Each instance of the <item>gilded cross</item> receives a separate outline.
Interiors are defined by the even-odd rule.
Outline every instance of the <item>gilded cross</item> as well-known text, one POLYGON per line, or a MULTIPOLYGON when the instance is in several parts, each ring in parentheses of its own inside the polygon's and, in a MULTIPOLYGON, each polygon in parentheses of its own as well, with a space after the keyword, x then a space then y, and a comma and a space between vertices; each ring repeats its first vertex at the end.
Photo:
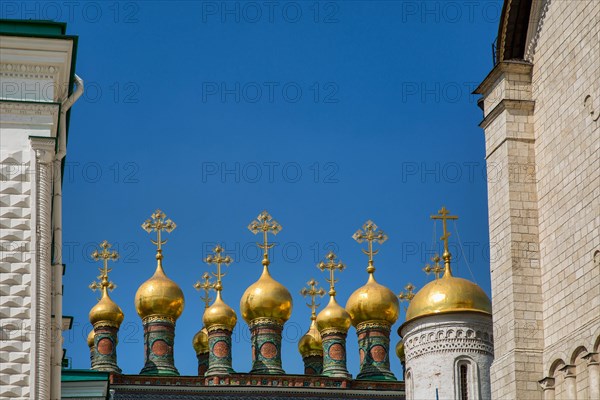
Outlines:
POLYGON ((363 225, 362 229, 357 230, 352 237, 359 243, 361 243, 366 240, 368 243, 368 250, 362 249, 363 253, 369 256, 369 263, 367 268, 367 272, 371 273, 375 271, 375 268, 373 264, 373 256, 377 254, 380 250, 373 250, 373 242, 376 242, 380 244, 384 243, 388 238, 386 234, 381 230, 370 220, 369 220, 363 225))
POLYGON ((211 281, 211 277, 209 273, 205 272, 202 276, 203 282, 198 281, 193 285, 195 289, 199 291, 203 290, 205 295, 201 295, 201 299, 205 304, 205 309, 208 308, 212 299, 210 296, 210 291, 215 289, 215 285, 211 281))
POLYGON ((167 231, 165 232, 170 233, 176 228, 176 224, 170 219, 166 219, 166 215, 159 209, 158 209, 151 215, 151 219, 148 219, 140 226, 149 233, 153 231, 157 232, 157 241, 151 239, 151 242, 157 246, 158 253, 162 251, 161 246, 167 242, 167 240, 162 241, 161 236, 162 231, 167 231))
POLYGON ((441 210, 439 210, 437 215, 432 215, 430 219, 438 220, 442 220, 443 226, 443 235, 440 240, 444 241, 444 250, 443 257, 445 262, 449 263, 451 257, 448 246, 448 241, 450 234, 447 229, 447 220, 457 220, 458 216, 449 215, 449 211, 443 206, 441 210))
POLYGON ((320 305, 315 302, 315 298, 317 298, 317 296, 322 297, 326 293, 323 288, 317 288, 318 282, 314 279, 312 279, 306 283, 311 288, 304 288, 300 290, 301 295, 305 297, 310 296, 311 302, 306 304, 311 310, 311 319, 316 319, 316 310, 320 305))
POLYGON ((317 266, 321 271, 325 271, 325 269, 329 269, 330 274, 330 278, 325 280, 330 284, 329 296, 335 296, 336 293, 335 288, 335 283, 338 281, 334 279, 334 274, 335 270, 342 271, 347 267, 340 261, 336 261, 337 256, 331 251, 326 255, 327 262, 321 261, 317 266))
POLYGON ((256 220, 252 221, 248 226, 248 229, 254 234, 263 233, 263 244, 258 243, 259 247, 264 250, 264 260, 268 260, 268 249, 272 248, 275 244, 268 244, 268 233, 275 235, 281 231, 282 227, 277 221, 275 221, 267 211, 262 211, 259 215, 256 220))
POLYGON ((117 252, 108 250, 113 246, 107 241, 105 239, 100 245, 101 249, 100 253, 97 249, 91 253, 91 257, 96 261, 102 260, 103 264, 103 268, 99 268, 100 274, 98 277, 99 281, 95 281, 90 284, 89 287, 92 291, 100 290, 106 288, 112 290, 117 286, 108 280, 108 273, 113 270, 108 268, 108 262, 117 260, 119 256, 117 252))
POLYGON ((217 273, 213 273, 217 280, 214 287, 217 292, 220 292, 222 289, 222 279, 225 275, 221 269, 222 264, 228 266, 234 260, 228 255, 224 257, 222 254, 224 250, 219 244, 213 249, 214 253, 207 256, 204 260, 207 263, 216 265, 217 269, 217 273))
POLYGON ((400 300, 410 302, 415 297, 415 293, 413 291, 416 287, 410 283, 408 283, 405 287, 406 292, 401 292, 398 296, 400 300))
POLYGON ((441 260, 438 254, 434 254, 436 255, 430 259, 434 263, 433 266, 427 263, 423 270, 428 276, 431 272, 435 275, 435 279, 439 279, 439 275, 443 272, 443 268, 439 265, 440 260, 441 260))

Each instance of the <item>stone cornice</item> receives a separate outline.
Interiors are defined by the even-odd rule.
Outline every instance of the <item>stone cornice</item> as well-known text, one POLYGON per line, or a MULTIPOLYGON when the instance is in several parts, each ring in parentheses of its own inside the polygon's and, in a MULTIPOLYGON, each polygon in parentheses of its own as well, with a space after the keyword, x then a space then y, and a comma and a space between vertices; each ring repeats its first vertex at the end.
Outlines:
POLYGON ((497 64, 492 70, 484 79, 480 85, 476 88, 473 94, 479 94, 485 96, 492 88, 501 75, 508 73, 511 73, 531 76, 533 66, 530 62, 517 60, 512 60, 508 61, 503 61, 497 64))
POLYGON ((535 101, 531 100, 523 100, 503 99, 490 111, 480 123, 479 125, 482 129, 486 129, 490 123, 496 119, 500 114, 506 110, 524 110, 529 111, 532 115, 534 110, 535 105, 535 101))

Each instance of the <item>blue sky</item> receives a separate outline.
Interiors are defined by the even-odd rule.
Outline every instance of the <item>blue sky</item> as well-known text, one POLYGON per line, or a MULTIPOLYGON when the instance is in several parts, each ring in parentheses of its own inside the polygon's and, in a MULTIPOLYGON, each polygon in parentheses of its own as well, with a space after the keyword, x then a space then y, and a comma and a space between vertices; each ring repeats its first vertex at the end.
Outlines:
MULTIPOLYGON (((184 289, 186 308, 176 326, 175 363, 182 375, 195 375, 196 361, 190 339, 201 326, 202 304, 192 285, 209 267, 201 261, 217 241, 236 259, 224 280, 224 300, 239 313, 239 298, 261 272, 254 236, 245 227, 265 208, 284 228, 276 238, 271 273, 294 294, 294 310, 284 332, 283 361, 287 373, 302 373, 302 362, 295 343, 308 327, 310 311, 298 291, 314 276, 325 288, 325 276, 315 267, 332 245, 348 267, 339 275, 338 299, 343 305, 351 293, 366 281, 366 257, 350 236, 370 218, 390 236, 375 261, 377 279, 397 293, 410 281, 419 288, 431 279, 420 271, 431 255, 433 223, 428 217, 444 205, 460 218, 457 224, 465 255, 461 251, 453 225, 452 245, 456 275, 475 280, 489 294, 489 252, 484 137, 479 125, 482 115, 471 92, 492 68, 491 42, 495 39, 502 2, 371 2, 365 1, 252 3, 254 2, 93 2, 10 3, 14 8, 2 7, 3 18, 54 18, 68 23, 68 33, 79 36, 76 73, 85 80, 87 91, 72 110, 64 191, 65 314, 75 316, 74 329, 65 335, 65 346, 74 368, 89 368, 89 354, 84 340, 90 328, 86 315, 98 297, 87 288, 98 272, 89 257, 96 243, 109 239, 122 254, 110 277, 119 286, 111 295, 125 313, 118 349, 119 364, 125 373, 137 374, 143 365, 143 331, 133 303, 136 288, 154 273, 154 247, 140 225, 158 207, 178 224, 164 248, 166 273, 184 289)), ((234 333, 233 367, 247 373, 251 366, 249 335, 241 317, 234 333)), ((354 376, 358 371, 356 335, 352 328, 348 341, 348 368, 354 376)), ((392 356, 392 370, 401 378, 400 362, 392 356)), ((396 332, 404 313, 392 331, 392 347, 399 340, 396 332)))

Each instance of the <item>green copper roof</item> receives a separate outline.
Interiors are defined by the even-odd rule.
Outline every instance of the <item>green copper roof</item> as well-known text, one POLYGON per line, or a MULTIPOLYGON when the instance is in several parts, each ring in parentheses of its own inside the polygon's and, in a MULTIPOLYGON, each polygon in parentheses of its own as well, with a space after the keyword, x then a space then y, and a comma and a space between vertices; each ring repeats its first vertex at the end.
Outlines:
POLYGON ((104 372, 91 370, 73 369, 63 369, 61 373, 61 381, 65 382, 84 381, 108 381, 109 377, 109 372, 104 372))
POLYGON ((29 36, 63 36, 66 32, 66 23, 42 20, 20 20, 0 19, 0 33, 17 34, 21 34, 29 36))

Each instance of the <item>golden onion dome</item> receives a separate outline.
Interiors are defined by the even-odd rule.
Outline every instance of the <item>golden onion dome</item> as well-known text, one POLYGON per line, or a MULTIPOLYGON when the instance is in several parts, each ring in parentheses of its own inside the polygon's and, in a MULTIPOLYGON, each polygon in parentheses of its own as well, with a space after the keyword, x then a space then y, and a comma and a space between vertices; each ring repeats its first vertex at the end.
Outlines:
POLYGON ((306 334, 302 337, 298 343, 298 349, 302 357, 306 357, 314 355, 318 355, 322 356, 323 354, 322 340, 316 324, 315 319, 312 319, 309 329, 306 334))
POLYGON ((216 299, 212 305, 205 310, 203 318, 203 323, 207 329, 214 325, 219 325, 228 330, 232 331, 237 322, 237 316, 234 310, 223 301, 221 297, 221 292, 217 291, 216 299))
POLYGON ((491 302, 486 293, 476 284, 468 280, 453 276, 448 261, 443 277, 432 281, 419 290, 411 301, 406 313, 406 321, 428 315, 452 312, 477 312, 489 314, 491 315, 492 311, 491 302))
POLYGON ((92 348, 94 345, 95 336, 95 332, 92 328, 89 333, 87 337, 87 343, 88 347, 92 348))
POLYGON ((261 276, 258 281, 248 287, 240 300, 240 310, 245 321, 249 324, 253 320, 257 318, 268 318, 278 320, 282 323, 286 321, 290 318, 292 310, 292 297, 289 291, 281 284, 272 278, 268 269, 268 259, 263 259, 263 271, 261 276))
POLYGON ((368 280, 366 284, 355 291, 349 298, 345 307, 352 319, 352 323, 355 327, 360 323, 373 320, 380 320, 386 321, 391 324, 395 323, 399 315, 399 302, 396 296, 391 290, 384 286, 377 283, 372 272, 370 272, 368 280))
POLYGON ((318 315, 316 320, 318 331, 322 331, 325 329, 335 329, 346 334, 352 322, 350 314, 342 307, 338 304, 334 296, 332 295, 328 304, 318 315))
POLYGON ((109 297, 107 286, 102 286, 102 297, 94 307, 93 306, 89 313, 89 319, 92 325, 94 325, 101 321, 105 321, 110 322, 119 327, 124 319, 124 315, 120 307, 109 297))
POLYGON ((157 267, 154 275, 140 286, 136 292, 135 301, 136 310, 139 316, 143 319, 149 316, 153 315, 170 317, 175 320, 181 315, 184 307, 184 296, 180 287, 165 275, 162 265, 162 255, 160 249, 156 255, 157 263, 157 267))
POLYGON ((208 330, 204 327, 194 335, 192 342, 193 347, 197 355, 198 354, 203 354, 209 352, 208 337, 208 330))
POLYGON ((405 349, 403 340, 401 339, 397 344, 395 349, 397 357, 399 358, 401 362, 404 362, 405 360, 405 349))

